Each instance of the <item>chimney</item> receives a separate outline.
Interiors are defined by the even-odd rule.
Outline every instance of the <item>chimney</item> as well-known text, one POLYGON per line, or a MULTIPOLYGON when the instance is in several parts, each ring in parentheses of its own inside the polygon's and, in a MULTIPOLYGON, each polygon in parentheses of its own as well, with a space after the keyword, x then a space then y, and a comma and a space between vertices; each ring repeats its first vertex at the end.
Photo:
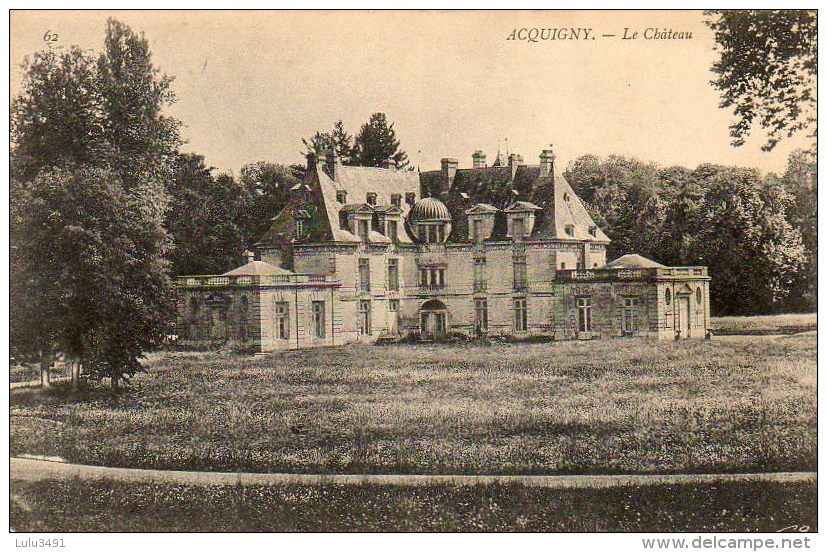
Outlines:
POLYGON ((381 162, 381 167, 388 170, 395 170, 397 166, 395 161, 392 159, 386 159, 381 162))
POLYGON ((333 150, 326 150, 322 152, 325 163, 325 170, 332 180, 336 181, 339 175, 339 171, 341 167, 341 161, 339 155, 333 150))
POLYGON ((486 165, 486 156, 484 152, 477 150, 472 155, 473 164, 473 168, 477 169, 480 168, 484 168, 486 165))
POLYGON ((553 176, 554 168, 554 164, 556 157, 552 149, 544 149, 540 155, 540 176, 543 177, 553 176))
POLYGON ((438 193, 432 193, 433 197, 438 197, 442 192, 446 192, 451 189, 458 166, 458 160, 450 158, 443 158, 441 161, 441 188, 438 193))
POLYGON ((253 262, 255 259, 255 253, 249 250, 245 250, 243 254, 245 264, 253 262))
POLYGON ((508 160, 508 165, 510 170, 511 176, 512 181, 516 174, 518 166, 523 164, 523 158, 518 154, 514 153, 509 155, 508 160))
POLYGON ((318 159, 318 155, 314 152, 309 152, 306 156, 306 165, 308 173, 315 169, 318 159))

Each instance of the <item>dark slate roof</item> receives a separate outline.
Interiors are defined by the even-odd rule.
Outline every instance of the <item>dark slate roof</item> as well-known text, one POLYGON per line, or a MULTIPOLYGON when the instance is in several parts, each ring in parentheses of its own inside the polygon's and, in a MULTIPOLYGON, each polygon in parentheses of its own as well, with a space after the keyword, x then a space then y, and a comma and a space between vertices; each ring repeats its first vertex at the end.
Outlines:
MULTIPOLYGON (((337 168, 337 178, 334 182, 323 169, 321 164, 317 164, 314 170, 310 171, 311 185, 314 189, 314 196, 320 209, 325 215, 325 221, 333 240, 337 241, 354 242, 360 241, 359 237, 349 231, 341 229, 339 223, 339 211, 343 206, 336 201, 336 191, 346 190, 348 199, 359 201, 366 198, 368 192, 377 194, 376 200, 378 205, 390 205, 392 194, 400 194, 403 199, 401 210, 404 218, 410 206, 404 202, 404 194, 415 193, 419 198, 419 174, 413 171, 365 167, 342 166, 337 168)), ((369 239, 378 242, 389 241, 387 237, 372 231, 369 239)), ((403 231, 398 234, 399 242, 411 242, 403 231)))
MULTIPOLYGON (((438 196, 448 207, 453 215, 453 231, 449 241, 466 241, 468 232, 465 211, 480 203, 487 204, 503 211, 516 203, 532 204, 538 208, 532 237, 552 239, 570 239, 606 242, 611 241, 595 224, 582 203, 560 172, 556 170, 554 176, 542 177, 540 165, 518 165, 512 180, 509 166, 457 170, 450 190, 438 196), (569 236, 565 231, 568 225, 574 226, 575 236, 569 236), (589 232, 593 227, 595 236, 589 232), (461 197, 464 192, 468 197, 461 197)), ((440 189, 442 185, 442 171, 428 171, 419 175, 424 193, 440 189)), ((493 239, 506 239, 506 212, 498 212, 495 217, 493 239)))

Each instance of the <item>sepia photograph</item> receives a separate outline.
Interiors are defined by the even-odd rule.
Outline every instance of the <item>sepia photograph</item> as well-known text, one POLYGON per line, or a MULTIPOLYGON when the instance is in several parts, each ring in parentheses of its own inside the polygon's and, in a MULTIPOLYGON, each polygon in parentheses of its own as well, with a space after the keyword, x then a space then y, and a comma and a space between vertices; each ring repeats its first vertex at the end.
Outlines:
POLYGON ((817 531, 817 10, 794 9, 674 10, 11 10, 9 14, 8 309, 9 331, 9 532, 16 548, 85 548, 78 533, 456 533, 635 534, 630 550, 812 548, 817 531))

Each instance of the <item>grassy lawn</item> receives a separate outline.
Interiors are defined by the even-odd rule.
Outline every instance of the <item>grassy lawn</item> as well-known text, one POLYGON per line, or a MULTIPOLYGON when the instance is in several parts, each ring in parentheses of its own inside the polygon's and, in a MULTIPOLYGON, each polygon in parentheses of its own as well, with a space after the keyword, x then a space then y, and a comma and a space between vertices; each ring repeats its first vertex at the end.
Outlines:
POLYGON ((755 335, 788 334, 817 330, 817 313, 798 313, 794 314, 768 315, 764 316, 743 316, 713 317, 711 321, 712 328, 716 335, 755 335))
POLYGON ((227 486, 193 487, 163 484, 98 482, 42 482, 34 484, 11 482, 10 526, 16 531, 219 531, 484 531, 693 532, 762 531, 771 532, 795 524, 817 529, 816 483, 753 483, 706 485, 647 486, 599 489, 554 490, 513 485, 399 487, 377 486, 227 486))
MULTIPOLYGON (((10 365, 10 383, 31 381, 40 379, 40 369, 39 364, 33 363, 19 363, 10 365)), ((51 377, 56 378, 70 375, 69 367, 62 363, 57 362, 51 371, 51 377)))
POLYGON ((780 337, 730 337, 710 341, 658 342, 639 340, 609 340, 586 343, 400 346, 357 346, 288 352, 258 357, 216 353, 162 353, 148 359, 148 373, 135 379, 131 391, 115 396, 100 388, 73 395, 59 386, 51 392, 29 391, 11 393, 11 452, 55 455, 77 462, 117 466, 181 469, 351 473, 486 473, 519 474, 598 473, 732 472, 816 469, 816 338, 815 334, 780 337))

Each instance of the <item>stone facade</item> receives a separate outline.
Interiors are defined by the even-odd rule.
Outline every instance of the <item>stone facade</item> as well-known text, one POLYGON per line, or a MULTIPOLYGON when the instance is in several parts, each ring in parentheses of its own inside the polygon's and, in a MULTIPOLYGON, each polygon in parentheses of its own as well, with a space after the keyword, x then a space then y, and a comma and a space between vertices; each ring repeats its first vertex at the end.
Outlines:
POLYGON ((360 342, 415 333, 430 339, 452 333, 525 336, 544 335, 556 339, 590 339, 637 335, 660 339, 706 337, 709 326, 709 279, 705 267, 667 267, 634 254, 606 263, 607 236, 597 227, 572 189, 554 166, 554 153, 545 149, 537 166, 524 165, 520 156, 510 156, 508 166, 485 167, 477 151, 473 169, 459 169, 456 160, 444 159, 441 170, 422 173, 385 168, 343 167, 334 154, 309 159, 307 178, 255 249, 258 260, 225 275, 180 278, 179 335, 198 345, 222 340, 259 351, 360 342), (289 337, 282 336, 284 316, 290 320, 289 337), (320 315, 324 318, 325 331, 317 332, 320 315))

